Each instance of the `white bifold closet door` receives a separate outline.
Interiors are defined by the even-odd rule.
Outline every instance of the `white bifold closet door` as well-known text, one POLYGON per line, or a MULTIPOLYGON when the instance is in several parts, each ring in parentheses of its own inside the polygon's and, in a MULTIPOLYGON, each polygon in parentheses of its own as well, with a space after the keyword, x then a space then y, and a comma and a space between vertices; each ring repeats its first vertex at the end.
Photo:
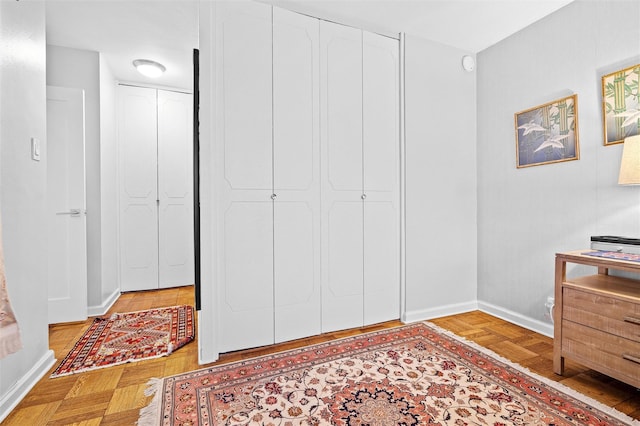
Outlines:
POLYGON ((398 164, 399 140, 398 41, 353 28, 321 21, 321 63, 322 207, 322 332, 361 326, 398 318, 400 297, 399 270, 399 225, 398 164))
POLYGON ((119 236, 120 286, 122 291, 154 289, 158 287, 158 258, 157 254, 158 240, 157 173, 157 125, 156 94, 154 89, 126 86, 118 86, 118 147, 119 167, 118 171, 120 199, 119 236))
POLYGON ((159 267, 158 288, 164 288, 194 284, 194 239, 193 216, 193 112, 192 95, 184 93, 158 89, 157 94, 158 122, 158 257, 159 267))
POLYGON ((321 333, 320 233, 319 100, 319 20, 277 8, 273 8, 273 150, 274 195, 274 263, 275 343, 321 333))
POLYGON ((400 241, 399 192, 399 149, 400 145, 399 124, 399 44, 397 40, 363 31, 363 155, 364 221, 363 225, 364 235, 364 302, 364 325, 400 318, 400 256, 399 251, 400 241))
POLYGON ((363 182, 362 66, 362 30, 321 21, 321 42, 322 160, 322 217, 323 221, 322 238, 322 327, 324 332, 363 326, 363 182))
POLYGON ((318 20, 276 9, 261 3, 225 2, 216 5, 217 111, 217 152, 223 167, 218 167, 217 201, 220 227, 217 240, 220 323, 218 340, 221 351, 264 345, 320 333, 319 234, 319 207, 317 90, 318 20))
POLYGON ((118 89, 118 149, 120 206, 119 229, 120 285, 122 291, 135 291, 193 284, 194 277, 193 254, 192 173, 192 114, 191 95, 149 88, 120 85, 118 89))

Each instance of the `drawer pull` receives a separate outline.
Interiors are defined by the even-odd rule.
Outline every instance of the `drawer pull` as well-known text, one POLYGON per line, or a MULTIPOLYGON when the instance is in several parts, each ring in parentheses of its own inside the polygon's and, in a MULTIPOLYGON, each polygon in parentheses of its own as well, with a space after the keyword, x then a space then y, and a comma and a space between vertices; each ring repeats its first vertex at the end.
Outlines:
POLYGON ((640 318, 630 317, 632 316, 626 316, 625 318, 624 316, 624 321, 627 322, 638 325, 640 325, 640 318))
POLYGON ((622 357, 623 359, 634 362, 635 363, 640 364, 640 357, 632 355, 627 354, 623 354, 622 357))

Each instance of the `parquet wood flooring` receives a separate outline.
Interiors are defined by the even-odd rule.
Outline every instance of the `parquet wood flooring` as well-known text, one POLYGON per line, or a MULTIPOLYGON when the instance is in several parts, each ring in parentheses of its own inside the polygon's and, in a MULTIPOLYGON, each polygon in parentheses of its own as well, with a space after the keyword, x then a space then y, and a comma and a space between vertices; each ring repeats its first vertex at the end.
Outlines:
MULTIPOLYGON (((138 362, 52 379, 45 375, 1 424, 6 426, 47 425, 80 425, 84 426, 111 425, 134 425, 138 418, 139 410, 151 400, 143 394, 149 378, 167 376, 206 367, 197 363, 197 342, 191 342, 168 357, 138 362)), ((556 376, 552 370, 553 343, 552 339, 481 312, 476 311, 432 320, 435 324, 488 348, 502 356, 520 364, 541 375, 564 384, 603 403, 640 420, 640 391, 634 388, 567 360, 565 376, 556 376)), ((108 313, 134 311, 174 305, 194 303, 193 286, 123 294, 108 313)), ((231 362, 357 334, 401 325, 400 321, 391 321, 373 326, 320 335, 281 344, 223 354, 217 363, 231 362)), ((80 323, 51 325, 49 330, 50 346, 58 360, 62 359, 91 323, 90 319, 80 323)))

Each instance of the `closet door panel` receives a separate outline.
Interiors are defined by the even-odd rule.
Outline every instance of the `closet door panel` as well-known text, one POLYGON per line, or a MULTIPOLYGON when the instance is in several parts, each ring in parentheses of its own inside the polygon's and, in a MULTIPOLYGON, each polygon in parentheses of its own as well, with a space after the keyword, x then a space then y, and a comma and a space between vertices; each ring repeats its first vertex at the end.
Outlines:
POLYGON ((372 191, 397 194, 399 175, 399 65, 399 45, 397 40, 375 34, 363 32, 363 133, 364 187, 368 198, 372 191))
POLYGON ((125 208, 121 210, 120 231, 121 282, 121 291, 131 291, 157 289, 157 273, 158 269, 157 256, 157 214, 156 207, 141 203, 130 202, 125 208))
POLYGON ((399 256, 398 245, 399 240, 398 227, 398 212, 392 202, 373 202, 365 201, 364 228, 364 324, 367 325, 400 318, 399 256))
POLYGON ((244 2, 218 4, 218 40, 222 111, 220 111, 224 135, 224 172, 228 185, 233 189, 271 189, 272 171, 271 165, 272 153, 272 118, 271 114, 272 106, 271 8, 263 4, 244 2))
POLYGON ((325 249, 326 265, 322 300, 323 322, 323 332, 363 326, 363 241, 362 218, 362 202, 344 201, 337 201, 330 205, 327 218, 326 231, 327 236, 325 249))
POLYGON ((319 113, 319 81, 318 72, 319 50, 319 20, 277 8, 273 8, 273 151, 274 167, 274 187, 277 191, 284 190, 311 191, 318 185, 319 113))
POLYGON ((321 333, 320 266, 319 120, 319 20, 281 9, 273 8, 273 148, 274 176, 274 246, 275 342, 281 342, 321 333))
POLYGON ((224 226, 223 243, 225 247, 224 272, 222 283, 221 305, 223 326, 220 330, 220 340, 223 351, 264 345, 273 343, 273 229, 272 202, 233 201, 224 215, 224 226))
POLYGON ((275 205, 274 230, 275 331, 275 343, 317 334, 321 332, 319 261, 319 232, 318 226, 319 219, 317 209, 305 202, 276 201, 275 205))
POLYGON ((163 288, 194 284, 193 231, 193 185, 192 166, 193 162, 192 133, 192 97, 188 94, 158 90, 158 152, 159 218, 158 222, 159 232, 159 287, 163 288))
POLYGON ((216 175, 215 199, 217 220, 216 239, 216 279, 218 283, 219 313, 220 320, 216 337, 221 352, 274 343, 273 247, 272 154, 272 40, 271 6, 256 2, 238 1, 234 2, 216 2, 216 82, 216 166, 213 171, 216 175))
POLYGON ((158 288, 158 262, 157 253, 158 243, 157 220, 157 164, 156 89, 126 86, 118 86, 118 150, 120 206, 119 234, 120 268, 120 283, 122 291, 144 290, 158 288))
POLYGON ((361 31, 353 28, 321 21, 322 75, 323 95, 324 134, 323 145, 326 145, 327 164, 326 177, 332 191, 361 191, 362 187, 362 44, 361 31))

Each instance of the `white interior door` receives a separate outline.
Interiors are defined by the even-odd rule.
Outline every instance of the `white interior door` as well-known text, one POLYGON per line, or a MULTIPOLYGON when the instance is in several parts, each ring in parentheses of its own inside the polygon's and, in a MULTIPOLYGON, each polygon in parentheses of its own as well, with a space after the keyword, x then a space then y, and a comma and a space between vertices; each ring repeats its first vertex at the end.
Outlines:
POLYGON ((156 89, 120 85, 118 89, 118 127, 119 223, 120 286, 122 291, 148 290, 158 288, 158 269, 157 162, 157 122, 156 89))
POLYGON ((364 208, 364 325, 400 318, 399 237, 399 44, 397 40, 363 31, 363 152, 364 164, 363 168, 365 200, 364 208))
POLYGON ((319 106, 319 80, 318 73, 319 51, 319 20, 277 8, 273 8, 273 138, 274 190, 274 241, 275 341, 280 342, 321 333, 320 258, 319 106))
POLYGON ((221 352, 274 343, 273 248, 272 154, 272 37, 271 6, 255 2, 217 2, 216 7, 216 53, 217 71, 216 75, 217 129, 216 133, 218 166, 216 170, 219 184, 216 188, 219 228, 216 242, 219 262, 215 268, 219 285, 220 325, 217 336, 221 352))
POLYGON ((322 206, 322 332, 361 326, 363 322, 363 247, 362 126, 362 31, 353 28, 322 21, 320 25, 321 66, 320 79, 321 94, 322 206))
POLYGON ((84 152, 85 140, 84 117, 84 92, 80 89, 63 88, 48 86, 47 91, 47 146, 46 151, 47 173, 48 245, 48 318, 50 323, 81 321, 87 319, 87 274, 85 188, 85 163, 84 152))
POLYGON ((159 273, 158 288, 164 288, 194 284, 193 176, 192 111, 192 96, 188 94, 162 90, 158 90, 158 196, 159 200, 158 213, 159 245, 158 249, 159 265, 159 273))

